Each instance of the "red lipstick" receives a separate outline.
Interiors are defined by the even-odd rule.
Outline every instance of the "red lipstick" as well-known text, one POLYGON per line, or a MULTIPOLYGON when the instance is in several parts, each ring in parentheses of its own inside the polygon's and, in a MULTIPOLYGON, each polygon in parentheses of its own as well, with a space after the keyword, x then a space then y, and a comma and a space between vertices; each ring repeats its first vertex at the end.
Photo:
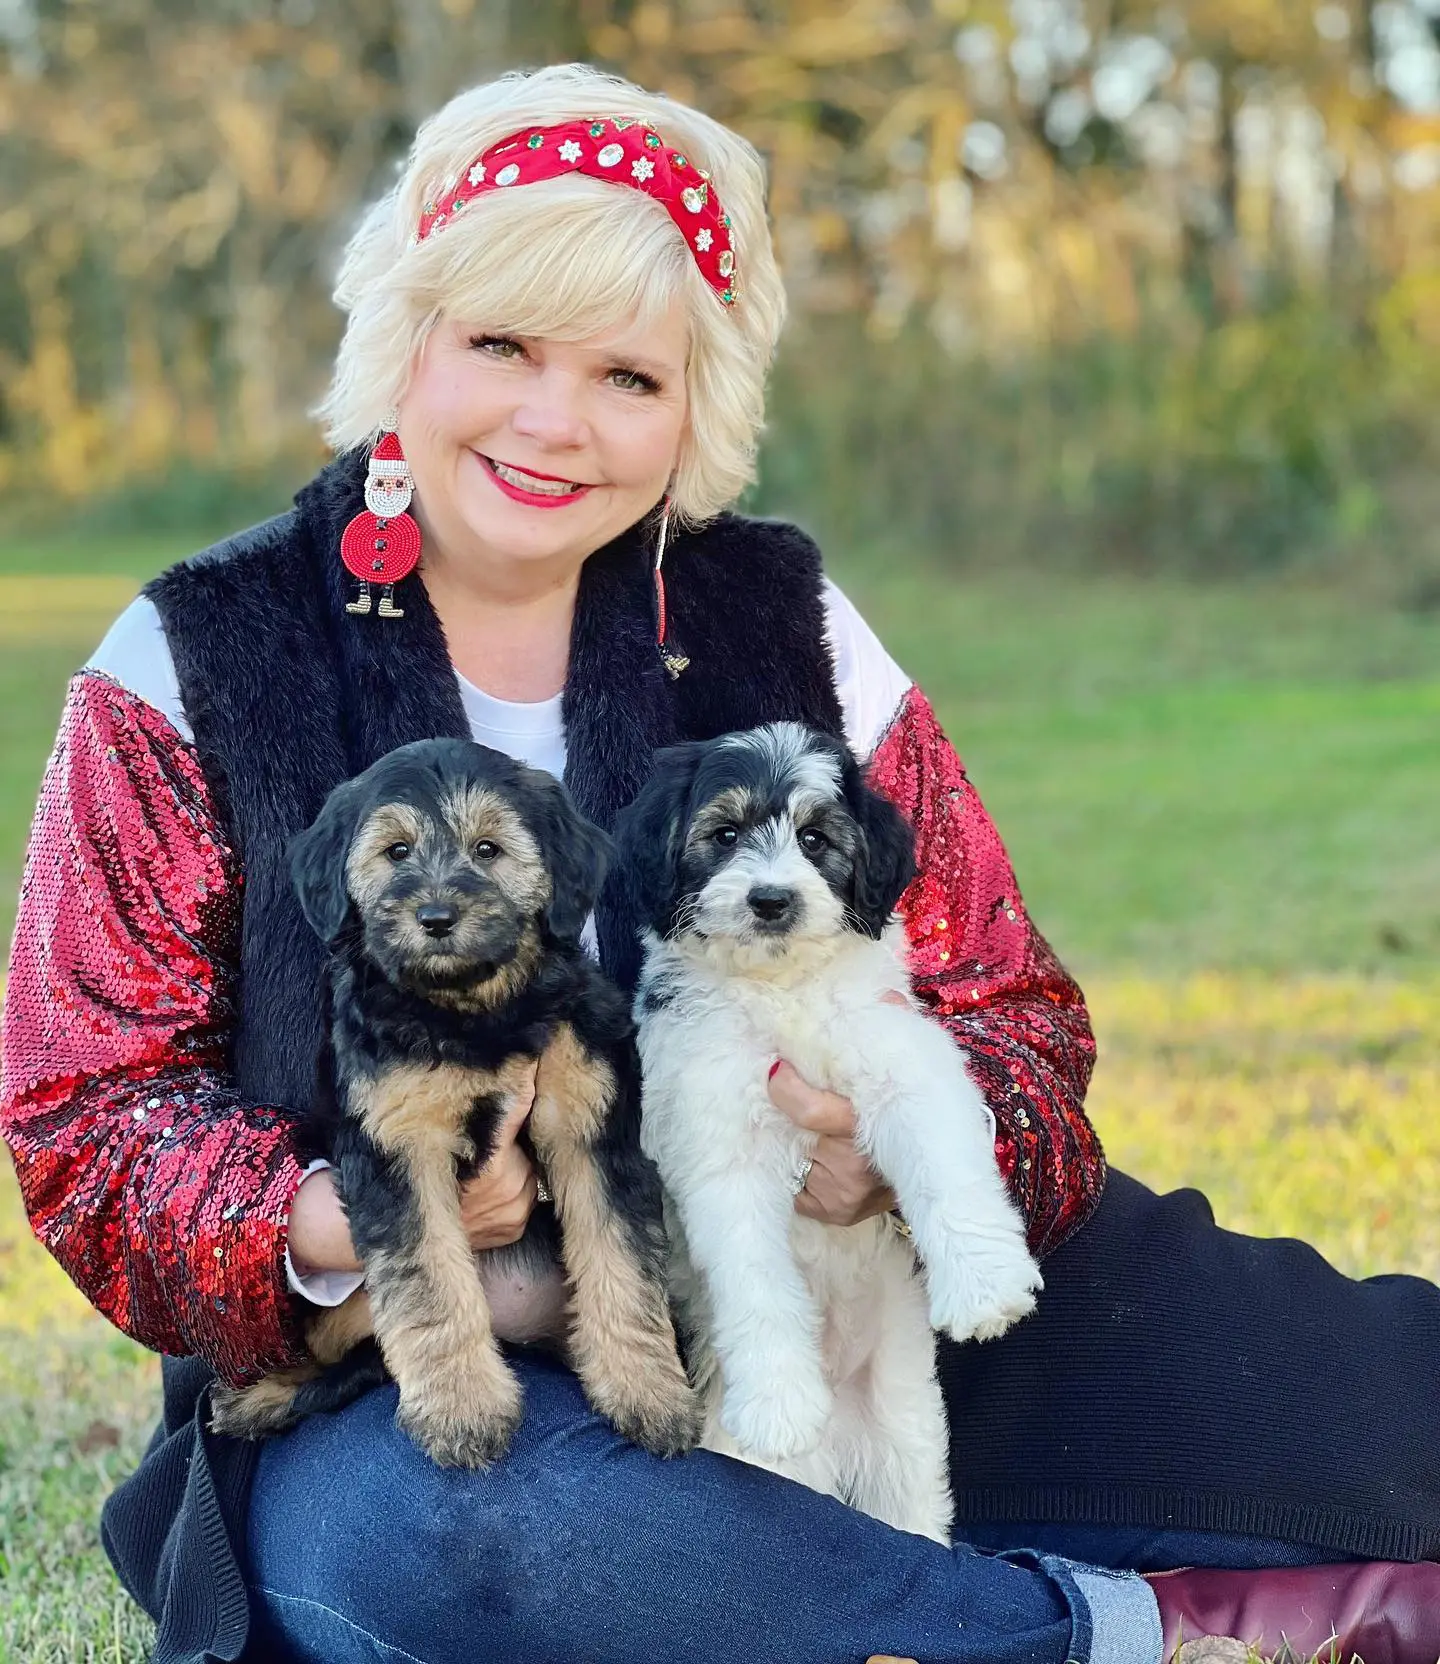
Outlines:
MULTIPOLYGON (((501 477, 497 471, 493 460, 477 452, 478 456, 491 480, 506 496, 528 506, 540 508, 556 508, 574 503, 587 496, 593 487, 579 482, 578 488, 561 493, 544 493, 529 491, 501 477)), ((517 470, 535 479, 553 481, 558 484, 573 484, 561 477, 545 475, 531 469, 517 470)))

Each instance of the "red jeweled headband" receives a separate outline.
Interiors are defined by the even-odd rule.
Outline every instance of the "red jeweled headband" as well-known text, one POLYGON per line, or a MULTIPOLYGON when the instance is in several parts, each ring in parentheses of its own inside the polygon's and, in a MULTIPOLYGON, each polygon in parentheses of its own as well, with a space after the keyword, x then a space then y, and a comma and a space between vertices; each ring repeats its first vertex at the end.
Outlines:
POLYGON ((422 241, 463 212, 470 201, 491 191, 576 173, 638 189, 663 204, 682 234, 700 272, 726 307, 737 300, 731 221, 716 198, 707 174, 693 165, 682 153, 666 146, 659 134, 632 119, 614 117, 519 131, 500 140, 475 159, 455 186, 437 200, 426 201, 415 241, 422 241))

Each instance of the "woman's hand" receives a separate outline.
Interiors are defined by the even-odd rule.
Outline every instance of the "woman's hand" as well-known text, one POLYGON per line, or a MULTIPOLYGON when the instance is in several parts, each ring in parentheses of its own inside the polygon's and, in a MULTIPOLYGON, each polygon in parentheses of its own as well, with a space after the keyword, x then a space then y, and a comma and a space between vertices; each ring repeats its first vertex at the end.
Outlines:
MULTIPOLYGON (((534 1103, 535 1080, 533 1070, 528 1083, 512 1100, 498 1131, 496 1146, 488 1164, 460 1186, 460 1213, 473 1251, 506 1246, 522 1237, 537 1198, 537 1176, 528 1155, 515 1141, 534 1103)), ((319 1169, 303 1180, 292 1202, 288 1236, 291 1261, 299 1277, 327 1271, 355 1272, 362 1269, 354 1249, 347 1219, 336 1190, 333 1169, 319 1169)))
POLYGON ((895 1208, 895 1194, 873 1170, 855 1145, 856 1117, 849 1099, 809 1086, 789 1064, 782 1062, 769 1079, 769 1093, 772 1103, 800 1128, 818 1135, 806 1184, 796 1196, 795 1210, 806 1217, 834 1225, 851 1225, 895 1208))
POLYGON ((487 1165, 460 1186, 461 1216, 473 1250, 478 1251, 510 1245, 522 1236, 537 1200, 537 1175, 527 1152, 515 1141, 534 1104, 535 1074, 532 1069, 527 1086, 514 1095, 498 1130, 495 1148, 487 1165))
MULTIPOLYGON (((818 1136, 805 1185, 796 1196, 796 1211, 806 1217, 833 1225, 851 1225, 897 1208, 895 1194, 855 1146, 856 1118, 852 1103, 840 1095, 812 1087, 783 1059, 772 1070, 768 1086, 771 1102, 797 1126, 818 1136)), ((899 992, 882 994, 882 1002, 908 1008, 909 1003, 899 992)))
POLYGON ((809 1086, 788 1063, 781 1062, 769 1080, 770 1101, 800 1128, 818 1135, 808 1176, 794 1203, 797 1213, 831 1225, 851 1225, 896 1208, 895 1194, 875 1172, 855 1145, 856 1117, 849 1099, 809 1086))

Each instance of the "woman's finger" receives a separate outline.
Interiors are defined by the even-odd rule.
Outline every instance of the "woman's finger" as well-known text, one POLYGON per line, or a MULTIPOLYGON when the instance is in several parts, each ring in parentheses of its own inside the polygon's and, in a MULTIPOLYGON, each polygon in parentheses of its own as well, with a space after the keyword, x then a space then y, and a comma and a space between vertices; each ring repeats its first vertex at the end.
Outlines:
POLYGON ((796 1211, 803 1216, 830 1225, 851 1226, 870 1218, 894 1211, 897 1204, 893 1191, 882 1183, 877 1183, 862 1196, 853 1200, 835 1196, 816 1195, 808 1186, 797 1195, 795 1205, 796 1211))
POLYGON ((525 1151, 518 1146, 513 1146, 508 1153, 506 1179, 504 1193, 513 1201, 519 1201, 534 1194, 537 1183, 537 1175, 533 1162, 525 1151))
POLYGON ((773 1104, 801 1129, 815 1133, 853 1140, 856 1125, 854 1111, 848 1099, 837 1094, 809 1086, 789 1063, 781 1061, 772 1071, 768 1084, 769 1095, 773 1104))
POLYGON ((514 1092, 507 1103, 497 1130, 490 1163, 494 1163, 504 1150, 515 1147, 515 1142, 533 1107, 536 1085, 536 1070, 532 1067, 526 1080, 514 1092))
POLYGON ((521 1149, 513 1148, 504 1159, 498 1172, 485 1171, 471 1179, 462 1189, 461 1218, 472 1247, 479 1250, 509 1245, 523 1234, 538 1197, 537 1178, 533 1167, 521 1149))
POLYGON ((538 1203, 538 1183, 532 1167, 506 1216, 506 1226, 510 1233, 506 1238, 506 1242, 513 1242, 523 1235, 531 1214, 538 1203))
POLYGON ((835 1138, 823 1138, 817 1143, 805 1183, 796 1199, 796 1208, 802 1215, 828 1223, 847 1225, 889 1210, 895 1205, 894 1194, 851 1143, 835 1138))
POLYGON ((468 1220, 481 1218, 511 1206, 534 1177, 534 1170, 526 1150, 512 1143, 494 1152, 489 1162, 460 1185, 462 1214, 468 1220))
POLYGON ((514 1203, 534 1180, 534 1168, 528 1153, 517 1144, 512 1143, 495 1153, 487 1167, 471 1181, 477 1186, 477 1194, 487 1197, 492 1208, 503 1208, 514 1203))

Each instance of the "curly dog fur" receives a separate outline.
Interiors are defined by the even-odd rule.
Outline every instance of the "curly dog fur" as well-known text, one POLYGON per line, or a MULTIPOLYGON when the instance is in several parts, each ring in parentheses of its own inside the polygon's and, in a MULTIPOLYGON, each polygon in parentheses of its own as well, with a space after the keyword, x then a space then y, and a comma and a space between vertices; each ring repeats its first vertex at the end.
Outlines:
POLYGON ((569 1354, 592 1403, 625 1434, 660 1455, 687 1450, 699 1436, 696 1406, 678 1355, 667 1296, 659 1182, 639 1146, 638 1070, 626 1004, 578 942, 610 859, 609 839, 581 818, 553 777, 468 741, 443 739, 402 746, 335 791, 292 849, 292 873, 307 918, 328 949, 332 1016, 328 1074, 300 1142, 332 1162, 366 1285, 340 1307, 315 1314, 306 1326, 311 1362, 241 1389, 215 1390, 216 1430, 252 1438, 285 1429, 306 1413, 337 1408, 389 1372, 400 1385, 399 1422, 439 1464, 478 1467, 502 1455, 522 1413, 519 1385, 502 1356, 460 1214, 458 1184, 488 1161, 508 1101, 536 1075, 527 1141, 553 1192, 554 1210, 538 1207, 523 1242, 500 1252, 545 1261, 557 1253, 569 1284, 569 1354))

